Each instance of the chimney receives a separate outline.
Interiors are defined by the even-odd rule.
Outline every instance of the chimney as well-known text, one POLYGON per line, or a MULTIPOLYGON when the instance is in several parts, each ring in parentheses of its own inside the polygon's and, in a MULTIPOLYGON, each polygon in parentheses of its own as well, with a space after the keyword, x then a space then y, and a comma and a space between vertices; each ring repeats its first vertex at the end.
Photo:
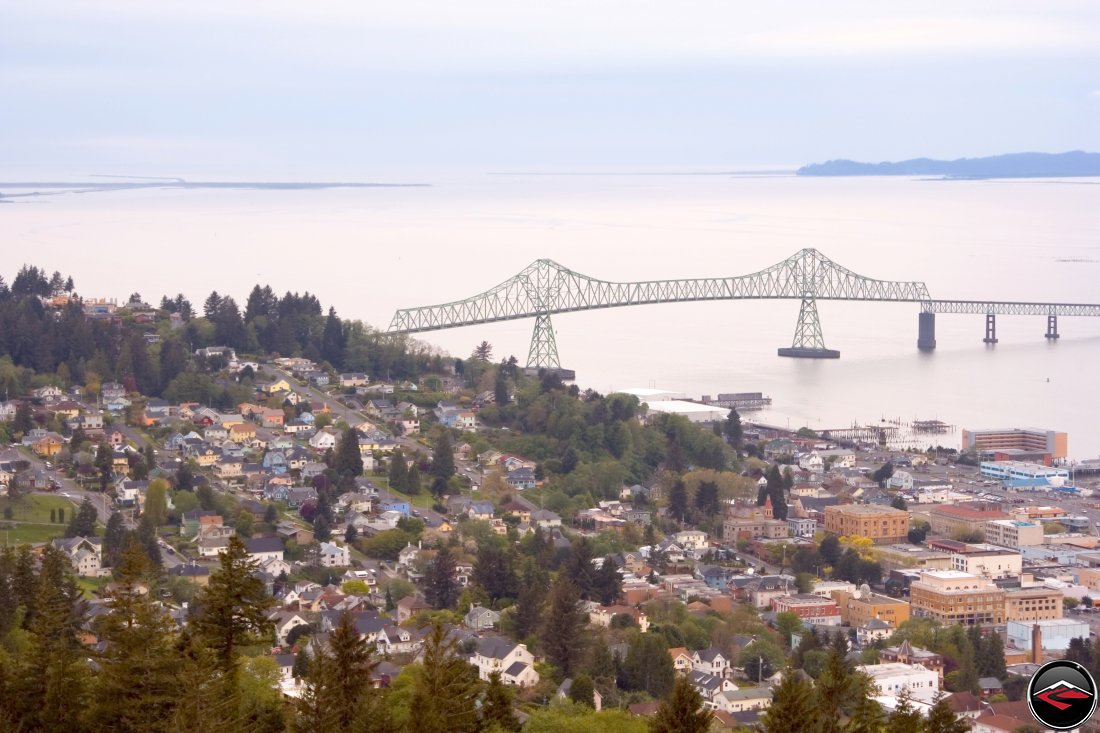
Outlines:
POLYGON ((1032 649, 1032 662, 1037 665, 1042 665, 1042 630, 1040 624, 1034 623, 1032 629, 1031 641, 1032 649))

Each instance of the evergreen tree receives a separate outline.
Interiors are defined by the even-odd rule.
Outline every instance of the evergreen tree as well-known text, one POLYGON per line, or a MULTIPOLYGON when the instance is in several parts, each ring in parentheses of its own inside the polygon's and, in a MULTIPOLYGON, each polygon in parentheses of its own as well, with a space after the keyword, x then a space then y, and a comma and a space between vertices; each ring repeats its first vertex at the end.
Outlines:
POLYGON ((76 537, 94 537, 96 534, 95 529, 96 525, 97 513, 89 498, 85 497, 77 511, 73 516, 65 532, 65 536, 69 538, 76 537))
POLYGON ((538 629, 542 613, 548 581, 545 571, 536 564, 528 560, 519 587, 513 620, 516 638, 525 639, 535 633, 538 629))
POLYGON ((944 696, 938 695, 934 705, 929 712, 924 723, 924 733, 966 733, 971 729, 968 722, 957 717, 944 696))
POLYGON ((686 488, 682 480, 677 480, 669 492, 668 507, 668 514, 669 516, 682 522, 686 521, 688 513, 688 498, 686 488))
POLYGON ((676 675, 667 641, 663 635, 653 632, 636 635, 630 640, 626 656, 620 664, 619 686, 627 690, 644 691, 656 698, 663 698, 671 692, 676 675))
POLYGON ((358 432, 353 428, 347 427, 339 440, 333 459, 333 469, 341 476, 357 477, 362 475, 364 466, 359 446, 358 432))
POLYGON ((393 451, 390 459, 389 482, 391 489, 401 492, 407 492, 408 488, 408 468, 402 450, 398 448, 393 451))
POLYGON ((185 629, 177 641, 175 649, 180 690, 186 692, 181 695, 175 708, 171 731, 200 731, 212 733, 236 733, 242 729, 239 711, 239 699, 231 677, 219 668, 215 654, 185 629))
POLYGON ((592 582, 594 598, 604 605, 611 605, 617 602, 622 594, 622 579, 617 566, 611 556, 606 556, 598 570, 594 573, 592 582))
POLYGON ((782 681, 774 689, 772 703, 761 716, 761 725, 764 733, 798 733, 813 729, 813 721, 818 720, 819 716, 815 708, 814 691, 809 682, 792 670, 788 670, 783 676, 782 681))
POLYGON ((889 716, 886 727, 886 733, 924 733, 923 718, 921 712, 913 707, 908 693, 904 690, 898 698, 898 704, 894 711, 889 716))
POLYGON ((209 320, 213 320, 221 306, 222 300, 217 291, 212 291, 211 293, 204 302, 203 311, 205 317, 209 320))
POLYGON ((718 486, 716 482, 712 481, 703 481, 699 485, 694 498, 695 506, 700 516, 704 518, 710 518, 719 516, 720 512, 720 499, 718 486))
POLYGON ((787 517, 786 486, 786 481, 780 472, 778 466, 773 464, 769 470, 766 477, 767 481, 767 495, 771 501, 774 519, 785 520, 787 517))
POLYGON ((311 660, 307 688, 300 705, 296 730, 302 733, 350 733, 356 720, 364 714, 374 691, 371 676, 378 663, 372 659, 371 646, 359 635, 351 616, 344 612, 328 641, 328 648, 319 650, 315 658, 311 660))
POLYGON ((346 340, 341 321, 337 316, 334 308, 330 307, 322 334, 321 352, 323 359, 332 365, 339 367, 343 365, 345 352, 346 340))
POLYGON ((197 600, 199 610, 192 623, 197 635, 206 642, 215 655, 220 669, 226 673, 234 673, 240 647, 253 643, 269 633, 271 624, 267 619, 266 611, 273 601, 266 593, 263 581, 256 576, 258 564, 249 557, 243 541, 231 536, 227 550, 219 556, 219 569, 211 575, 207 587, 203 589, 197 600))
POLYGON ((980 677, 992 677, 1002 680, 1007 677, 1007 671, 1005 659, 1003 642, 1000 635, 992 631, 981 639, 978 655, 978 672, 980 677))
POLYGON ((454 606, 458 599, 459 593, 458 583, 455 578, 456 564, 454 556, 449 548, 445 544, 438 552, 432 561, 425 578, 425 600, 434 608, 446 609, 454 606))
POLYGON ((841 557, 843 550, 840 545, 839 540, 835 535, 830 534, 822 540, 819 548, 819 552, 824 561, 831 566, 835 566, 841 557))
POLYGON ((436 479, 442 479, 445 483, 456 473, 450 430, 442 429, 433 447, 433 456, 430 473, 436 479))
POLYGON ((410 710, 414 711, 408 722, 407 733, 475 733, 481 728, 476 705, 481 686, 478 681, 476 669, 456 653, 456 640, 448 638, 441 625, 437 623, 428 634, 422 653, 422 663, 417 671, 411 692, 410 710))
POLYGON ((494 395, 496 404, 501 407, 507 405, 510 401, 510 394, 509 387, 504 368, 502 367, 497 370, 494 382, 494 395))
POLYGON ((859 695, 851 713, 846 733, 882 733, 887 717, 881 705, 872 698, 872 693, 869 689, 866 694, 859 695))
POLYGON ((709 729, 712 717, 711 712, 703 708, 703 699, 686 677, 678 675, 670 696, 661 703, 649 724, 650 733, 706 733, 709 729))
POLYGON ((501 681, 499 672, 493 671, 490 676, 481 705, 481 721, 483 728, 491 730, 496 725, 500 730, 514 733, 518 733, 522 727, 515 713, 513 706, 513 697, 511 687, 501 681))
POLYGON ((86 730, 82 720, 89 673, 86 663, 87 654, 77 635, 84 620, 84 605, 72 576, 69 560, 59 550, 47 545, 43 552, 35 589, 35 614, 28 626, 28 645, 12 675, 10 716, 17 722, 13 729, 50 733, 79 733, 86 730))
POLYGON ((406 493, 414 496, 422 492, 422 482, 420 470, 416 463, 409 467, 407 478, 406 493))
POLYGON ((573 678, 568 695, 569 699, 577 703, 585 705, 589 707, 594 707, 594 694, 595 690, 592 679, 586 674, 580 673, 573 678))
POLYGON ((861 680, 855 673, 854 667, 847 659, 847 646, 844 640, 838 635, 830 649, 824 670, 818 679, 815 688, 818 709, 821 715, 821 733, 841 733, 844 729, 842 720, 854 707, 862 691, 859 687, 861 680))
POLYGON ((560 574, 551 587, 548 597, 541 633, 542 644, 547 660, 558 668, 564 676, 570 676, 580 660, 584 645, 584 631, 587 619, 580 609, 580 596, 576 587, 569 578, 560 574))
POLYGON ((595 570, 593 563, 592 547, 587 538, 582 536, 574 541, 570 548, 569 552, 561 566, 561 574, 570 579, 577 589, 582 599, 588 599, 592 597, 593 593, 595 570))
POLYGON ((103 617, 99 635, 105 646, 105 651, 98 661, 99 668, 91 698, 90 718, 93 729, 135 733, 169 731, 179 690, 176 671, 177 662, 172 645, 173 624, 153 598, 153 568, 140 545, 132 539, 124 550, 116 572, 116 581, 107 597, 111 612, 103 617))
POLYGON ((352 545, 358 536, 358 531, 354 524, 348 523, 344 535, 345 544, 352 545))
POLYGON ((472 581, 485 591, 491 601, 497 601, 503 598, 516 598, 518 583, 512 561, 514 553, 506 549, 498 542, 483 543, 479 548, 473 570, 472 581))
POLYGON ((726 420, 722 427, 723 432, 728 442, 736 448, 740 448, 743 438, 743 430, 740 416, 736 408, 731 408, 726 420))
POLYGON ((124 546, 127 533, 124 524, 124 520, 121 512, 113 512, 107 522, 102 548, 103 556, 103 564, 109 567, 114 567, 119 564, 124 546))

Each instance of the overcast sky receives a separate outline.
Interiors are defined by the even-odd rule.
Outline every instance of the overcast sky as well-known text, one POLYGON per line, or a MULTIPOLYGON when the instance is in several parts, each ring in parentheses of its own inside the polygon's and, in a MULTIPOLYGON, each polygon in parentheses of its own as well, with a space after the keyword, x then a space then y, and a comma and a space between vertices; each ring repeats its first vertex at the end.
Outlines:
POLYGON ((1017 151, 1100 150, 1100 1, 1013 0, 748 2, 743 0, 467 0, 325 1, 175 0, 6 2, 0 12, 0 152, 7 178, 13 175, 82 177, 90 173, 158 174, 266 179, 336 177, 350 180, 377 178, 378 171, 622 169, 726 170, 803 163, 841 157, 865 160, 974 156, 1017 151))

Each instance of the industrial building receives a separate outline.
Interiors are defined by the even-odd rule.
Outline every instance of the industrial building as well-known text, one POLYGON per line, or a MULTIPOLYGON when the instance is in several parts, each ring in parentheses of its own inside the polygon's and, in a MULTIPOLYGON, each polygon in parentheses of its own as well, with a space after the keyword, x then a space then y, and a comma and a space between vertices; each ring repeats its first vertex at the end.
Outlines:
POLYGON ((1015 461, 983 461, 980 465, 980 472, 983 477, 1000 481, 1007 486, 1061 486, 1068 482, 1070 472, 1065 468, 1050 467, 1034 463, 1026 463, 1015 461))
POLYGON ((1041 645, 1043 650, 1063 651, 1067 649, 1072 638, 1081 637, 1087 640, 1090 636, 1090 627, 1086 622, 1063 618, 1023 622, 1010 620, 1007 624, 1006 634, 1009 641, 1019 649, 1030 651, 1032 647, 1032 636, 1034 626, 1038 626, 1041 633, 1041 645))
POLYGON ((962 452, 977 451, 1017 450, 1049 454, 1052 459, 1063 459, 1067 456, 1068 444, 1068 433, 1034 428, 1000 429, 962 430, 962 452))

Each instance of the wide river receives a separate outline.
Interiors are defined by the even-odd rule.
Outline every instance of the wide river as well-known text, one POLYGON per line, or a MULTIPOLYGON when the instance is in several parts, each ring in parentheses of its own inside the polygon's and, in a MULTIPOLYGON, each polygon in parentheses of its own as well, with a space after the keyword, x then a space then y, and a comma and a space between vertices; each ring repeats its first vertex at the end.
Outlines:
MULTIPOLYGON (((510 277, 537 258, 549 258, 591 277, 619 281, 750 274, 811 246, 856 273, 877 279, 924 280, 934 298, 1100 303, 1100 180, 939 181, 893 178, 800 178, 792 176, 675 175, 476 175, 420 176, 432 187, 310 191, 158 190, 59 195, 1 207, 4 273, 9 282, 22 261, 73 275, 81 295, 124 299, 135 290, 154 303, 165 293, 184 292, 198 307, 212 289, 244 301, 254 282, 269 283, 279 292, 309 289, 344 316, 386 328, 396 308, 439 303, 474 295, 510 277)), ((970 428, 1029 426, 1068 431, 1071 458, 1100 456, 1100 319, 1061 318, 1059 342, 1044 340, 1045 318, 1001 316, 997 325, 1000 344, 985 346, 982 316, 939 315, 935 353, 917 352, 917 304, 819 302, 826 345, 841 352, 839 361, 780 359, 776 347, 791 345, 798 301, 728 301, 642 306, 555 316, 562 365, 576 370, 579 385, 602 391, 628 387, 656 387, 689 395, 758 390, 774 398, 772 408, 751 417, 771 424, 825 428, 931 418, 970 428)), ((525 363, 532 321, 519 321, 423 334, 424 340, 463 357, 481 340, 492 342, 496 358, 512 354, 525 363)), ((936 441, 958 447, 957 431, 936 441)))

